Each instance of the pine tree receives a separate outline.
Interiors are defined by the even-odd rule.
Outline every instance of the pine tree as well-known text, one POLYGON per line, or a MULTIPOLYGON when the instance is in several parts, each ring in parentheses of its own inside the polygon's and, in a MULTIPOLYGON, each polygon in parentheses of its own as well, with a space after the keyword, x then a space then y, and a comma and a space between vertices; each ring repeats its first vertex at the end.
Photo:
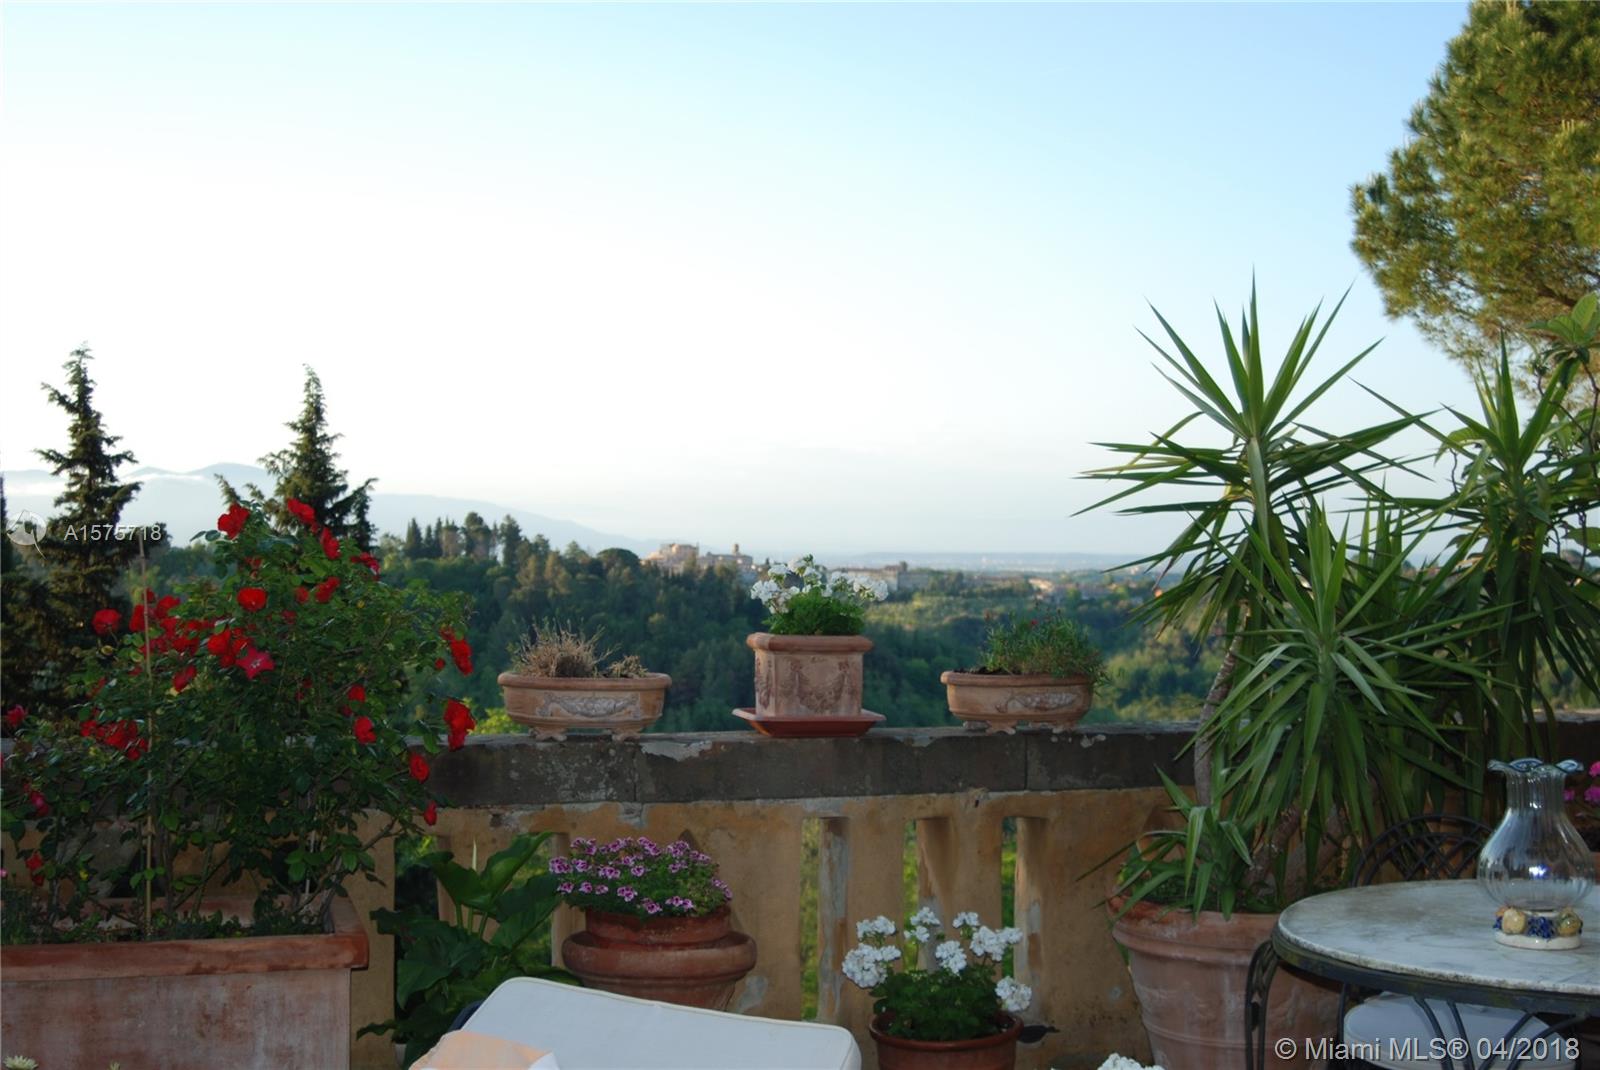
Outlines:
POLYGON ((502 549, 504 564, 514 571, 520 569, 523 559, 528 555, 527 542, 517 521, 508 514, 499 525, 499 539, 502 549))
POLYGON ((1388 169, 1354 188, 1355 251, 1372 273, 1390 316, 1409 316, 1423 333, 1471 368, 1492 370, 1503 336, 1534 351, 1545 344, 1530 336, 1528 324, 1562 314, 1586 294, 1600 289, 1600 167, 1600 4, 1539 1, 1519 3, 1476 3, 1410 120, 1410 138, 1390 155, 1388 169))
POLYGON ((326 407, 322 385, 314 370, 307 366, 303 405, 300 415, 285 425, 295 434, 291 446, 261 458, 261 463, 276 482, 274 493, 279 522, 289 520, 282 508, 282 500, 292 497, 310 506, 318 520, 342 538, 352 541, 364 549, 370 549, 373 535, 369 518, 371 488, 377 480, 369 479, 351 490, 346 472, 338 467, 334 444, 341 436, 327 430, 326 407))
MULTIPOLYGON (((140 488, 139 482, 121 483, 116 474, 118 467, 136 462, 133 453, 115 449, 121 437, 108 434, 94 405, 94 383, 88 373, 89 350, 79 348, 64 365, 68 377, 65 391, 43 383, 48 398, 70 416, 68 449, 36 451, 57 476, 66 476, 66 488, 54 503, 56 510, 43 551, 49 569, 46 582, 49 612, 42 619, 38 648, 27 656, 38 659, 32 669, 39 680, 54 681, 74 663, 79 652, 93 645, 94 637, 90 626, 94 613, 113 604, 113 593, 129 563, 140 554, 141 539, 128 537, 120 522, 123 510, 140 488)), ((8 646, 8 653, 15 657, 19 648, 8 646)))

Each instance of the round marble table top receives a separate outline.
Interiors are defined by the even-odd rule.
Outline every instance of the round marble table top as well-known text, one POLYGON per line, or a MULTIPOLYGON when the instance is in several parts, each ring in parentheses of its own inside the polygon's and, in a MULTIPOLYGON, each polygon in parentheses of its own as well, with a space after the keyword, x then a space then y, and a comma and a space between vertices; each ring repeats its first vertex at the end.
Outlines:
POLYGON ((1600 889, 1592 889, 1577 908, 1585 923, 1584 943, 1575 950, 1516 949, 1494 941, 1492 925, 1497 905, 1473 880, 1392 883, 1341 890, 1302 899, 1282 912, 1273 939, 1281 958, 1296 966, 1340 980, 1403 992, 1489 996, 1486 1002, 1535 1005, 1559 1004, 1600 1009, 1600 889))

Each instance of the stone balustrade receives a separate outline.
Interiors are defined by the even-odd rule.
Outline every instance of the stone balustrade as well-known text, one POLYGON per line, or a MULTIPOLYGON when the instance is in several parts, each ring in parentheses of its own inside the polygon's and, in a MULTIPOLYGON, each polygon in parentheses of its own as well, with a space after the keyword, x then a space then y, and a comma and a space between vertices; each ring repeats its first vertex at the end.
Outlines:
MULTIPOLYGON (((802 1016, 802 847, 807 822, 816 822, 817 1018, 853 1029, 871 1069, 870 1000, 838 972, 858 920, 880 914, 904 917, 906 830, 914 825, 918 898, 948 920, 957 910, 975 910, 991 925, 1001 918, 1002 823, 1012 821, 1016 832, 1014 923, 1025 934, 1016 956, 1017 973, 1036 993, 1027 1019, 1058 1027, 1041 1044, 1022 1048, 1019 1067, 1094 1067, 1111 1051, 1147 1052, 1132 988, 1101 908, 1108 874, 1084 874, 1127 844, 1166 801, 1156 770, 1188 783, 1187 726, 1092 726, 1059 735, 982 736, 955 729, 876 730, 859 739, 779 741, 744 732, 651 735, 628 743, 585 737, 541 744, 525 737, 485 737, 437 760, 432 787, 453 805, 440 811, 436 834, 459 858, 496 852, 523 831, 551 831, 560 850, 575 836, 647 835, 663 842, 685 836, 715 857, 734 892, 734 924, 758 941, 759 962, 734 994, 732 1010, 784 1018, 802 1016)), ((374 934, 372 966, 355 977, 354 1022, 385 1018, 391 999, 392 945, 374 934)), ((365 1037, 355 1048, 358 1067, 392 1067, 392 1051, 382 1042, 365 1037)), ((362 910, 387 903, 388 887, 353 888, 362 910)), ((554 921, 554 947, 582 920, 564 908, 554 921)), ((380 864, 392 873, 392 852, 380 864)))

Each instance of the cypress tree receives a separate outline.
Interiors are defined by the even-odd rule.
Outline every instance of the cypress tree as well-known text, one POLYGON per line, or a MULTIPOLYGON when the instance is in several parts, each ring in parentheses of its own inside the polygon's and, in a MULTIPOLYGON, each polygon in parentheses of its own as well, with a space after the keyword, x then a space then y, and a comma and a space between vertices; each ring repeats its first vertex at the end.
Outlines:
POLYGON ((307 366, 301 415, 285 425, 295 434, 290 446, 259 459, 275 482, 276 518, 281 523, 289 521, 281 502, 292 497, 310 506, 318 520, 342 538, 355 542, 363 549, 370 549, 373 535, 369 518, 371 488, 377 480, 369 479, 351 490, 346 472, 338 467, 334 445, 341 436, 328 431, 325 399, 320 378, 307 366))
POLYGON ((421 530, 415 518, 409 520, 401 550, 408 560, 417 560, 423 556, 423 543, 421 530))
MULTIPOLYGON (((68 447, 63 450, 44 449, 36 451, 56 476, 66 476, 66 487, 54 503, 56 510, 42 554, 48 566, 46 593, 49 610, 42 620, 34 674, 41 681, 53 681, 70 668, 79 652, 94 644, 91 622, 95 611, 112 605, 114 590, 141 548, 141 539, 127 537, 120 520, 123 510, 141 486, 138 482, 120 483, 116 469, 136 461, 132 452, 116 449, 121 437, 107 433, 94 403, 94 383, 88 372, 89 350, 76 349, 65 364, 67 383, 65 390, 42 384, 50 400, 70 416, 68 447)), ((14 657, 19 648, 8 645, 8 650, 14 657)))

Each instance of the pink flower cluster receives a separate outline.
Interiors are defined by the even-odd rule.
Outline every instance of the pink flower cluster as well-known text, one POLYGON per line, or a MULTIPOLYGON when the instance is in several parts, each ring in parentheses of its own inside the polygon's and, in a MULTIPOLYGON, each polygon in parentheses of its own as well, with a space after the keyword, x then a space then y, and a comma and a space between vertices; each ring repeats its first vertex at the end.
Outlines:
POLYGON ((713 912, 733 897, 728 885, 718 877, 716 865, 709 855, 680 840, 663 847, 647 837, 623 837, 603 844, 589 837, 574 838, 569 855, 552 859, 548 867, 552 874, 563 878, 555 888, 570 904, 586 909, 648 917, 659 915, 694 916, 713 912))

